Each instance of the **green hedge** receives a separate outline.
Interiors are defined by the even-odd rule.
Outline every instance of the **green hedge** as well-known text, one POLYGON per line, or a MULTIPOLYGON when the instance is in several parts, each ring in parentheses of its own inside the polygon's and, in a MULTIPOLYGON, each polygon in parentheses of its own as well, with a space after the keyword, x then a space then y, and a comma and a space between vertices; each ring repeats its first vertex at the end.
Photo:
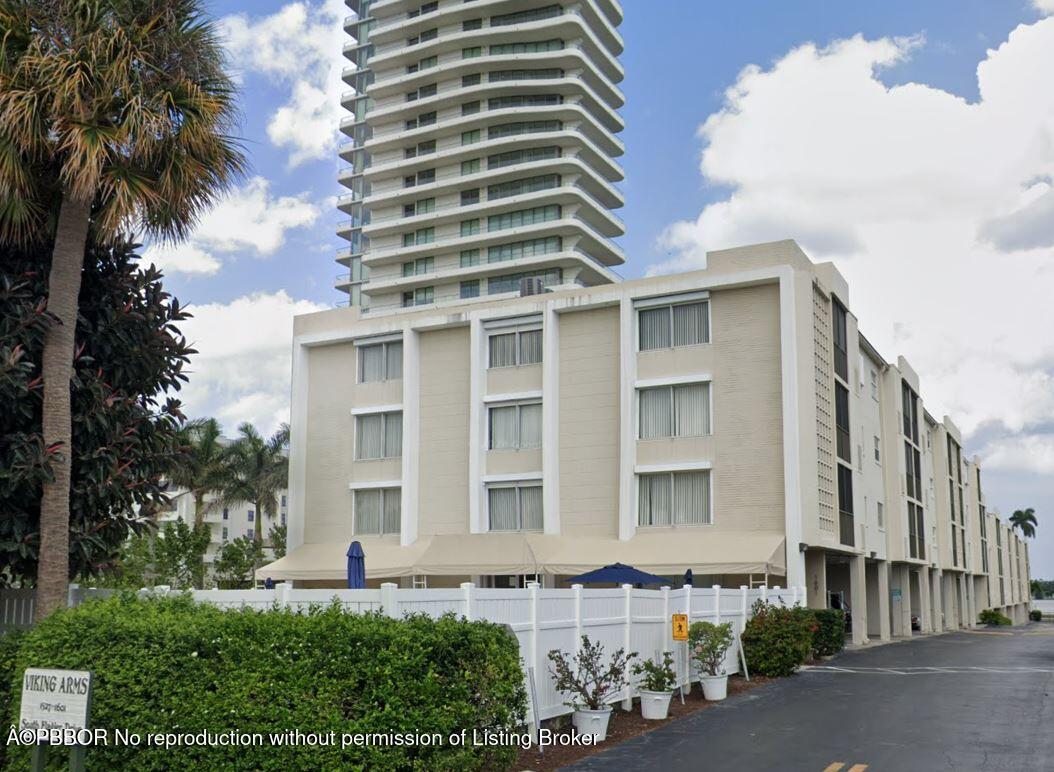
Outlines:
POLYGON ((812 610, 801 607, 786 607, 764 602, 759 599, 752 607, 753 616, 748 621, 741 636, 749 673, 774 677, 790 675, 804 662, 812 647, 814 633, 817 626, 812 610))
POLYGON ((1029 619, 1032 621, 1042 621, 1042 611, 1037 609, 1033 609, 1029 611, 1029 619))
MULTIPOLYGON (((95 675, 92 725, 141 733, 252 732, 268 733, 294 730, 336 735, 336 747, 290 745, 181 747, 172 749, 121 746, 89 749, 88 767, 98 769, 292 770, 357 769, 501 770, 515 762, 516 747, 471 745, 471 730, 511 731, 524 722, 525 696, 517 643, 505 627, 488 623, 418 616, 396 620, 377 615, 348 615, 335 606, 302 614, 285 611, 224 611, 186 598, 142 599, 127 594, 56 613, 24 636, 17 655, 17 673, 30 666, 93 670, 95 675), (361 746, 340 750, 343 733, 433 733, 443 735, 440 745, 406 747, 361 746), (463 747, 447 743, 447 736, 468 728, 470 743, 463 747)), ((9 748, 13 768, 28 768, 27 748, 9 748)), ((12 689, 11 719, 17 720, 17 689, 12 689)))
POLYGON ((816 630, 813 635, 812 646, 813 653, 818 656, 829 656, 839 653, 845 646, 845 612, 839 609, 814 609, 813 614, 816 624, 816 630))
POLYGON ((979 623, 987 625, 997 625, 1001 626, 1008 625, 1013 625, 1012 620, 1004 615, 996 609, 985 609, 979 613, 979 623))
MULTIPOLYGON (((14 630, 4 634, 0 634, 0 730, 7 730, 7 718, 11 713, 12 694, 17 685, 15 657, 23 634, 22 630, 14 630)), ((4 741, 0 741, 0 769, 6 769, 7 753, 6 732, 4 741)))

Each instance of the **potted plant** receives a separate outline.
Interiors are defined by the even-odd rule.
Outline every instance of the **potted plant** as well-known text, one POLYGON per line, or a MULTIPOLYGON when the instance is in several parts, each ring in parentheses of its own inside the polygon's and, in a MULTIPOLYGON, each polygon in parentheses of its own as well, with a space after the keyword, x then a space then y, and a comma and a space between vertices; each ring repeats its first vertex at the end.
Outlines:
POLYGON ((654 720, 666 719, 676 681, 673 656, 671 652, 664 652, 661 661, 648 659, 635 664, 632 669, 633 675, 640 677, 639 686, 641 711, 643 719, 654 720))
POLYGON ((689 629, 689 645, 692 656, 701 671, 700 679, 705 699, 710 700, 723 700, 727 695, 727 674, 724 667, 724 661, 727 651, 734 641, 731 623, 715 625, 709 622, 702 621, 693 623, 689 629))
POLYGON ((571 696, 567 704, 574 709, 573 724, 578 735, 592 735, 598 743, 605 740, 612 707, 606 704, 607 698, 625 687, 627 666, 637 653, 626 654, 623 648, 618 649, 606 663, 602 645, 591 641, 588 636, 582 635, 580 650, 571 657, 561 650, 552 650, 547 655, 551 663, 550 672, 555 679, 555 689, 571 696))

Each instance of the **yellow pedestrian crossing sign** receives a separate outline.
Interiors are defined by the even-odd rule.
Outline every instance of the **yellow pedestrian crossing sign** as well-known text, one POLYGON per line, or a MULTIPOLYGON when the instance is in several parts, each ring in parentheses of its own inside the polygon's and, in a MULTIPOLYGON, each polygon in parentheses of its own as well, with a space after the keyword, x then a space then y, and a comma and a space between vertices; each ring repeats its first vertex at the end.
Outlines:
POLYGON ((672 637, 674 641, 688 641, 688 615, 684 614, 672 614, 672 637))

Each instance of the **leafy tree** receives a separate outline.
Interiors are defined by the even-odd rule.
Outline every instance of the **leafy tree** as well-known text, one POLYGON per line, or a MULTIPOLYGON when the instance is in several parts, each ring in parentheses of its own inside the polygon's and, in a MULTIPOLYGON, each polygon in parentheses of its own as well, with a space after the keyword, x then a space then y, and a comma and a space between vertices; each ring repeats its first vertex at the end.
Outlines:
POLYGON ((153 545, 155 578, 158 583, 167 584, 179 589, 201 588, 204 580, 204 564, 203 559, 211 540, 211 528, 206 524, 188 526, 181 518, 173 522, 165 523, 153 545))
POLYGON ((1017 510, 1008 518, 1012 529, 1019 527, 1024 537, 1029 538, 1034 538, 1035 534, 1035 530, 1038 524, 1033 507, 1022 510, 1017 510))
POLYGON ((224 456, 226 471, 226 477, 220 497, 213 505, 218 506, 232 506, 240 502, 251 502, 255 507, 254 528, 254 540, 262 545, 262 517, 274 518, 278 508, 278 497, 281 491, 288 487, 288 464, 286 453, 289 437, 289 426, 284 424, 270 438, 264 439, 251 423, 243 423, 239 428, 239 436, 226 450, 224 456))
POLYGON ((263 561, 263 549, 260 541, 243 537, 238 537, 232 541, 224 543, 214 567, 215 578, 220 589, 243 589, 252 587, 254 582, 254 571, 263 561))
MULTIPOLYGON (((193 351, 176 328, 188 315, 177 300, 164 291, 159 270, 138 266, 134 243, 122 242, 106 247, 91 245, 85 254, 73 375, 69 388, 72 410, 72 432, 68 558, 60 561, 68 576, 86 579, 102 575, 114 566, 129 534, 143 532, 154 513, 168 506, 162 479, 180 459, 176 434, 183 418, 179 401, 163 393, 177 391, 186 379, 183 369, 193 351)), ((0 247, 0 411, 0 567, 0 584, 32 584, 37 574, 41 540, 41 491, 52 477, 52 460, 57 449, 43 438, 41 366, 45 332, 56 320, 46 309, 48 255, 47 249, 0 247)))
POLYGON ((273 551, 275 560, 284 557, 286 553, 287 535, 287 526, 284 524, 273 524, 269 531, 269 541, 273 551))
POLYGON ((179 440, 185 451, 181 462, 170 471, 169 480, 176 487, 186 489, 193 498, 195 526, 203 524, 206 508, 205 499, 207 495, 221 491, 225 482, 226 470, 223 461, 223 447, 220 442, 221 428, 215 418, 206 418, 189 422, 181 430, 179 440))
POLYGON ((77 527, 71 512, 74 448, 70 384, 76 373, 76 328, 86 246, 92 241, 111 243, 132 230, 160 239, 184 238, 200 215, 245 167, 243 157, 231 134, 236 113, 234 88, 224 69, 222 45, 199 0, 0 0, 0 225, 0 244, 36 245, 51 251, 46 306, 52 322, 43 332, 41 367, 43 404, 42 459, 47 465, 41 493, 36 614, 38 620, 65 603, 70 564, 71 530, 77 527))

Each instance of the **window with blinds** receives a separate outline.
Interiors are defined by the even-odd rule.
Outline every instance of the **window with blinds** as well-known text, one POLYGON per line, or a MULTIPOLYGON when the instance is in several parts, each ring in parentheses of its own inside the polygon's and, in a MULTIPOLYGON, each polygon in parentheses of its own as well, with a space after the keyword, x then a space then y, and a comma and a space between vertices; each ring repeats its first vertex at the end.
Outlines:
POLYGON ((489 437, 489 450, 518 450, 537 449, 541 447, 542 420, 542 406, 540 402, 534 402, 490 407, 488 413, 489 437))
POLYGON ((374 535, 399 534, 401 526, 401 490, 397 488, 359 490, 354 492, 353 533, 357 535, 374 535))
POLYGON ((356 459, 363 460, 394 458, 401 458, 402 440, 402 413, 396 411, 356 416, 356 459))
POLYGON ((488 486, 488 499, 489 531, 541 531, 543 526, 543 509, 542 486, 536 483, 525 483, 516 485, 488 486))
POLYGON ((705 382, 639 389, 639 439, 649 439, 704 436, 710 434, 710 384, 705 382))
POLYGON ((709 301, 700 301, 639 309, 638 314, 639 336, 639 348, 641 351, 710 343, 709 301))
POLYGON ((489 335, 489 368, 535 364, 542 362, 542 351, 543 345, 541 329, 536 329, 489 335))
POLYGON ((640 526, 712 525, 710 485, 710 472, 706 470, 638 475, 638 522, 640 526))
POLYGON ((401 341, 390 342, 367 345, 357 347, 359 359, 359 383, 380 382, 402 378, 403 345, 401 341))

